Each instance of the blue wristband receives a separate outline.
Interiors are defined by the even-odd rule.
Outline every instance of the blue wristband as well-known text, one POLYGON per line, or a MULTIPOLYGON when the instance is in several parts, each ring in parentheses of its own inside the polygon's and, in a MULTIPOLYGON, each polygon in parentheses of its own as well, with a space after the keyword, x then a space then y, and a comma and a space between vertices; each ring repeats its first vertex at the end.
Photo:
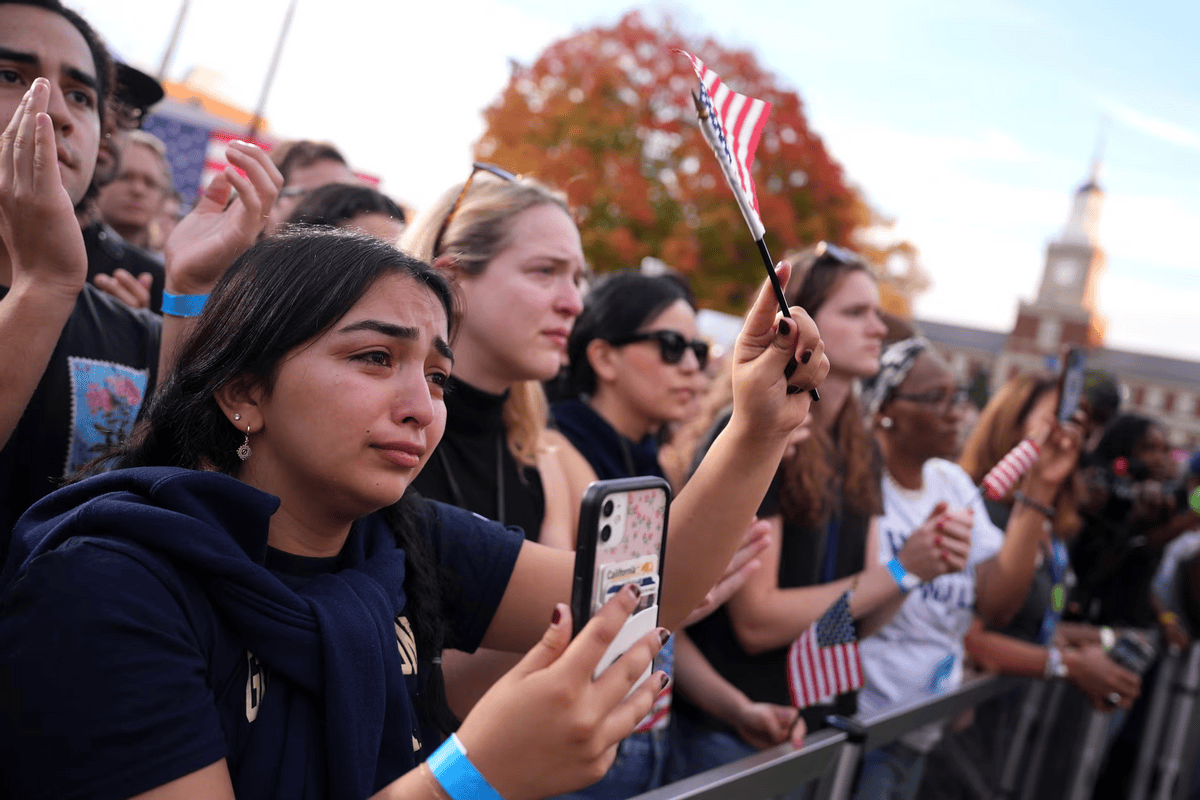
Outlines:
POLYGON ((902 592, 906 594, 921 583, 919 579, 907 571, 899 561, 898 558, 893 557, 886 565, 889 572, 902 592))
POLYGON ((456 734, 452 734, 429 758, 426 763, 435 777, 453 800, 503 800, 502 796, 491 786, 467 757, 465 749, 456 734))
POLYGON ((210 295, 179 295, 163 292, 162 313, 179 317, 196 317, 200 315, 210 295))

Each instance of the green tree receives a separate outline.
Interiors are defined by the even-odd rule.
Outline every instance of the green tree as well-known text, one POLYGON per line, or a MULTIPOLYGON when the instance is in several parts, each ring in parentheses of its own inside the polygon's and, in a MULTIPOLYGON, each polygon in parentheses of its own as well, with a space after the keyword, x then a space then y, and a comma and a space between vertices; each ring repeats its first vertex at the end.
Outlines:
POLYGON ((551 44, 530 66, 513 63, 509 82, 498 99, 484 111, 487 129, 476 146, 476 156, 536 177, 565 192, 578 213, 586 256, 597 271, 637 267, 644 256, 656 256, 688 276, 699 299, 711 307, 739 313, 764 276, 761 259, 714 157, 698 129, 691 92, 699 86, 688 59, 671 51, 676 46, 698 55, 735 91, 770 102, 773 107, 757 152, 754 175, 768 245, 776 257, 823 239, 860 248, 878 265, 895 255, 915 262, 915 250, 909 244, 860 246, 855 233, 881 222, 807 123, 801 98, 760 65, 751 52, 727 49, 711 38, 690 41, 668 21, 652 28, 638 12, 629 12, 612 27, 593 27, 551 44))

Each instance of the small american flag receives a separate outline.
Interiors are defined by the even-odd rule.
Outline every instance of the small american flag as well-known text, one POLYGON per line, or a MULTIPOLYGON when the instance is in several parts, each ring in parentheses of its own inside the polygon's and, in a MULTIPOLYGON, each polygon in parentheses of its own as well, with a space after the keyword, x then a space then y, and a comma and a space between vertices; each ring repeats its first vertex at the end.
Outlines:
MULTIPOLYGON (((751 205, 757 218, 759 206, 751 171, 755 152, 771 108, 770 103, 739 94, 729 89, 717 74, 696 57, 682 50, 676 50, 689 58, 701 84, 700 99, 712 121, 718 142, 712 144, 719 158, 731 167, 737 183, 736 192, 740 189, 751 205)), ((761 220, 757 220, 756 238, 761 235, 761 220)))
POLYGON ((793 704, 796 708, 803 708, 820 703, 843 693, 857 689, 863 685, 863 674, 857 639, 857 627, 849 608, 850 591, 847 591, 812 625, 790 647, 787 657, 788 682, 793 704))

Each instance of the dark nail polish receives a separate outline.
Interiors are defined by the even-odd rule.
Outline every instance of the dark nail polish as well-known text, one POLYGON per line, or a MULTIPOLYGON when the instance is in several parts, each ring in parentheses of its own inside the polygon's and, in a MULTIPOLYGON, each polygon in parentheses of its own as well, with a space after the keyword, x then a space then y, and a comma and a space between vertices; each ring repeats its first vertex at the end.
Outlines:
POLYGON ((561 620, 562 616, 561 609, 556 606, 553 612, 551 621, 553 625, 557 625, 561 620))
POLYGON ((791 332, 791 322, 786 318, 781 318, 778 323, 778 333, 781 337, 788 338, 791 332))
POLYGON ((804 364, 808 364, 813 354, 813 350, 806 350, 802 353, 800 362, 804 364))
POLYGON ((636 584, 630 583, 625 585, 624 591, 628 593, 631 598, 636 599, 640 597, 641 591, 640 587, 636 584))
POLYGON ((662 644, 665 645, 671 636, 671 632, 661 627, 658 632, 659 637, 662 644))

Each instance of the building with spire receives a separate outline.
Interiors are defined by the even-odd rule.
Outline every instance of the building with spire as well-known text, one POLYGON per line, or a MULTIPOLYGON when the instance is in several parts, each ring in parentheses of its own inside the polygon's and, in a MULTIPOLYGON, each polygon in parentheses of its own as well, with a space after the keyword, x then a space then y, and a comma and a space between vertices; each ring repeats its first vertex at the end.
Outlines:
POLYGON ((1191 451, 1200 448, 1200 362, 1196 362, 1104 347, 1105 321, 1096 304, 1098 283, 1105 265, 1105 255, 1098 238, 1099 222, 1104 196, 1100 183, 1101 160, 1095 159, 1088 179, 1076 190, 1065 225, 1060 234, 1048 243, 1037 296, 1032 302, 1020 301, 1014 325, 1009 333, 916 319, 917 326, 942 352, 965 385, 986 382, 993 390, 1009 378, 1029 371, 1055 371, 1063 346, 1078 346, 1088 350, 1088 368, 1106 372, 1118 381, 1122 398, 1122 411, 1141 413, 1159 420, 1167 430, 1171 446, 1191 451))

